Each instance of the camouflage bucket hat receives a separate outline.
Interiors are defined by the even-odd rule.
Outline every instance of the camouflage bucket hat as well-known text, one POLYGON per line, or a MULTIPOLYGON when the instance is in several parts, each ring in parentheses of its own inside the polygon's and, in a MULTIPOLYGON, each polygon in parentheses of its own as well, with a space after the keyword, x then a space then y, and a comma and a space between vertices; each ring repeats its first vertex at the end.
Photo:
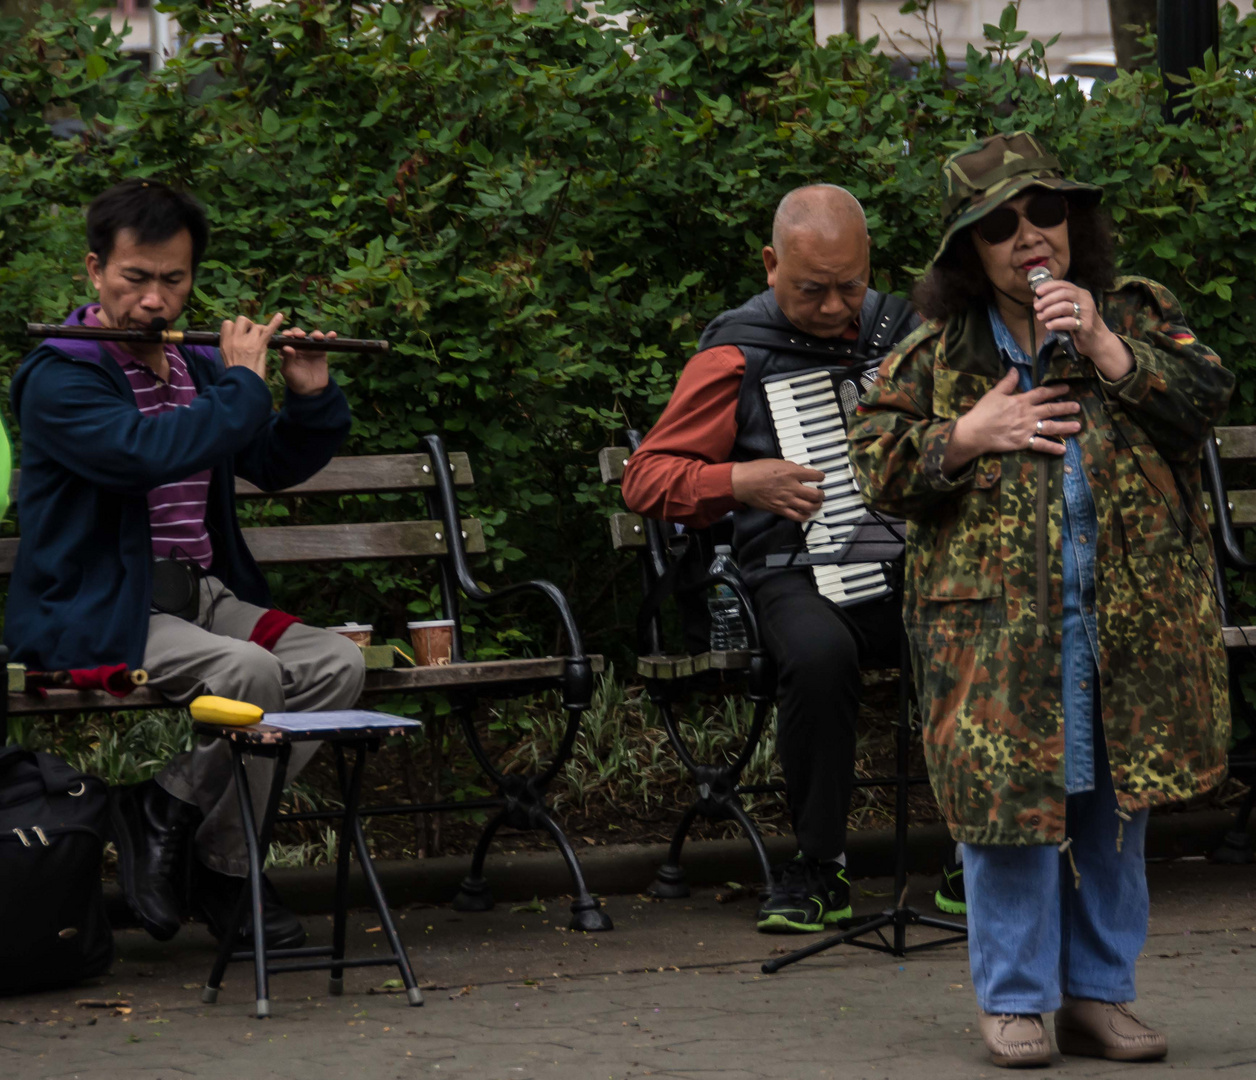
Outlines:
POLYGON ((1034 187, 1061 191, 1084 206, 1097 204, 1103 193, 1099 187, 1066 179, 1056 157, 1048 153, 1037 139, 1024 130, 1007 135, 995 135, 947 157, 942 170, 947 190, 942 212, 947 229, 930 264, 936 263, 957 233, 973 224, 1002 204, 1034 187))

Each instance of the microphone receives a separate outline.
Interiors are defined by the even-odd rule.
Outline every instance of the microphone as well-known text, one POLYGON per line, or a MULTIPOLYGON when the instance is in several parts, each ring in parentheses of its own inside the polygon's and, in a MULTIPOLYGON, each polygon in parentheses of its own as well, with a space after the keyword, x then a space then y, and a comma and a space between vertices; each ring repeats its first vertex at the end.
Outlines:
MULTIPOLYGON (((1036 296, 1040 286, 1054 279, 1046 266, 1040 265, 1031 269, 1027 276, 1029 286, 1036 296)), ((1072 334, 1066 331, 1055 330, 1054 332, 1068 356, 1075 362, 1079 362, 1079 357, 1073 339, 1072 334)))

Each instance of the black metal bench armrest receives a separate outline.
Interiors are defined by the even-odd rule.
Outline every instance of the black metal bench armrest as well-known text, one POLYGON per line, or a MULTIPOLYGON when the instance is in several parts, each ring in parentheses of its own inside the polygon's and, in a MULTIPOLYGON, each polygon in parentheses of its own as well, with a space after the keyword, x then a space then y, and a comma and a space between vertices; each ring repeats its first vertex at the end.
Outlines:
POLYGON ((526 592, 538 593, 546 599, 555 610, 568 641, 567 673, 564 680, 564 706, 569 709, 587 707, 592 698, 593 676, 591 663, 584 649, 581 635, 565 593, 551 582, 539 579, 516 583, 490 592, 479 587, 471 571, 462 537, 457 500, 447 454, 442 439, 436 435, 429 435, 424 438, 432 460, 447 540, 448 559, 460 590, 468 599, 486 605, 509 596, 526 592))
POLYGON ((1237 571, 1256 571, 1256 561, 1249 560, 1246 556, 1241 542, 1236 534, 1230 512, 1228 494, 1221 471, 1220 455, 1214 438, 1210 436, 1205 442, 1202 455, 1205 477, 1212 499, 1217 535, 1226 566, 1237 571))
POLYGON ((775 696, 775 670, 770 658, 762 646, 756 615, 743 581, 735 574, 721 572, 716 574, 709 574, 696 581, 679 584, 671 577, 666 575, 658 581, 644 600, 638 614, 638 634, 642 641, 648 640, 649 630, 662 606, 670 597, 702 592, 717 584, 727 585, 737 599, 746 633, 750 657, 747 695, 751 701, 773 700, 775 696))

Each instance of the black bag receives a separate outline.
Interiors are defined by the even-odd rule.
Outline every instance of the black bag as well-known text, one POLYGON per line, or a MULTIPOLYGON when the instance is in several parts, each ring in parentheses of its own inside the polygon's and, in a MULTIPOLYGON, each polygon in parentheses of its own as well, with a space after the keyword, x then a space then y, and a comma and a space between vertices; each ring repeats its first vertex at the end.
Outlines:
POLYGON ((101 863, 108 822, 107 787, 101 779, 83 774, 52 755, 0 746, 0 993, 26 992, 68 985, 108 970, 114 956, 113 936, 105 914, 101 883, 101 863))

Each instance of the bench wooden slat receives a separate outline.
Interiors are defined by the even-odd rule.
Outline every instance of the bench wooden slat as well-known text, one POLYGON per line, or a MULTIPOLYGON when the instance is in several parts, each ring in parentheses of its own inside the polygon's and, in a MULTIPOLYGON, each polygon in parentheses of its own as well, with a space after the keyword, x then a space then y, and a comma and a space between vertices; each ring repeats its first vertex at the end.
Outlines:
POLYGON ((708 651, 697 655, 680 654, 674 655, 650 655, 638 657, 637 672, 642 677, 663 680, 679 679, 710 670, 743 670, 749 667, 751 655, 749 650, 708 651))
POLYGON ((1256 626, 1223 626, 1223 632, 1224 644, 1227 649, 1248 648, 1256 649, 1256 626))
POLYGON ((141 686, 124 698, 117 698, 103 691, 87 691, 55 688, 46 690, 43 695, 32 692, 10 693, 8 699, 9 715, 44 714, 58 712, 112 712, 144 708, 174 708, 155 691, 141 686))
MULTIPOLYGON (((236 494, 240 497, 253 497, 349 494, 430 489, 435 486, 429 455, 424 454, 335 457, 327 466, 304 483, 273 493, 264 492, 245 480, 236 478, 236 494)), ((455 487, 466 488, 473 486, 473 476, 467 453, 456 452, 449 455, 455 487)))
MULTIPOLYGON (((261 564, 339 561, 439 555, 447 552, 443 535, 444 523, 432 521, 408 521, 346 524, 247 528, 242 531, 254 558, 261 564)), ((463 519, 462 524, 468 553, 483 553, 486 549, 482 527, 478 519, 463 519)))
MULTIPOLYGON (((255 527, 241 530, 255 560, 264 565, 343 560, 381 559, 417 556, 432 556, 446 553, 445 541, 436 537, 443 532, 444 524, 434 521, 409 521, 322 525, 255 527)), ((462 524, 467 552, 474 554, 484 553, 486 549, 481 523, 478 519, 463 519, 462 524)), ((0 574, 12 573, 19 543, 19 538, 0 539, 0 574)))
MULTIPOLYGON (((542 657, 384 670, 367 670, 364 694, 375 694, 471 687, 488 683, 499 685, 553 680, 563 676, 566 660, 561 657, 542 657)), ((69 689, 49 689, 44 697, 33 693, 11 693, 8 698, 10 715, 88 712, 113 712, 143 708, 174 708, 154 690, 142 686, 121 700, 102 691, 84 691, 69 689)), ((589 658, 596 673, 604 670, 604 658, 592 654, 589 658)))
MULTIPOLYGON (((327 466, 305 482, 278 492, 265 492, 243 479, 236 478, 236 496, 244 498, 311 495, 329 495, 421 490, 433 488, 435 484, 429 455, 424 454, 335 457, 327 466)), ((475 484, 468 455, 463 452, 452 452, 448 456, 456 488, 470 488, 475 484)), ((19 488, 20 469, 12 474, 11 497, 15 502, 19 488)))
POLYGON ((620 483, 631 451, 625 448, 612 446, 601 449, 598 457, 602 483, 620 483))
MULTIPOLYGON (((1256 525, 1256 490, 1232 490, 1228 492, 1231 511, 1231 521, 1237 527, 1248 527, 1256 525)), ((1205 495, 1204 501, 1210 522, 1215 522, 1215 518, 1212 512, 1212 500, 1210 495, 1205 495)))
MULTIPOLYGON (((547 680, 561 677, 567 668, 564 657, 542 657, 417 667, 398 667, 368 672, 364 692, 370 694, 431 689, 453 689, 488 683, 498 684, 547 680)), ((604 671, 604 657, 594 654, 589 657, 594 672, 604 671)))
POLYGON ((646 545, 646 539, 642 520, 639 515, 626 513, 616 513, 611 516, 610 521, 613 547, 617 550, 628 548, 642 547, 646 545))
POLYGON ((1256 461, 1256 427, 1217 427, 1214 432, 1219 441, 1219 455, 1223 461, 1256 461))

